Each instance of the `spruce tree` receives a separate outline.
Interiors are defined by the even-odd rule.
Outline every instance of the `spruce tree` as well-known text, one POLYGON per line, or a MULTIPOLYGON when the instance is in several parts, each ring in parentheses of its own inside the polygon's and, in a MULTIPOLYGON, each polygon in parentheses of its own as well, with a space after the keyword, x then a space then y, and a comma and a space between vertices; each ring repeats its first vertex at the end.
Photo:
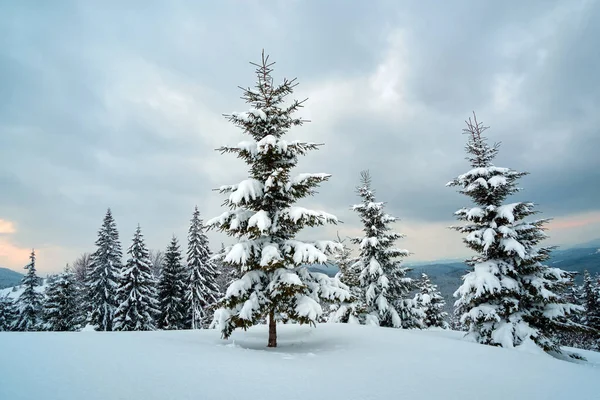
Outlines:
POLYGON ((15 304, 12 298, 11 298, 7 295, 0 297, 0 332, 5 331, 11 331, 14 329, 17 318, 17 309, 15 304))
POLYGON ((384 327, 407 328, 420 327, 421 313, 412 300, 408 298, 409 292, 415 287, 412 279, 406 275, 409 269, 403 267, 399 258, 404 257, 411 254, 406 250, 393 247, 396 241, 404 236, 391 230, 390 224, 397 221, 397 218, 385 213, 384 208, 385 203, 376 201, 374 191, 371 186, 371 177, 368 171, 362 171, 361 176, 361 184, 357 188, 357 192, 362 201, 351 208, 358 213, 363 226, 364 236, 352 239, 353 243, 359 246, 359 257, 353 268, 360 270, 360 286, 363 294, 366 307, 366 323, 379 325, 384 327))
POLYGON ((212 313, 209 308, 215 304, 219 298, 219 290, 217 282, 218 272, 212 257, 209 247, 209 242, 204 230, 203 224, 197 207, 195 207, 189 230, 188 240, 187 263, 189 274, 188 286, 186 296, 186 301, 189 308, 188 316, 192 330, 206 327, 210 324, 212 313))
POLYGON ((311 173, 292 176, 291 171, 297 164, 298 157, 318 148, 319 144, 297 140, 287 141, 282 138, 290 128, 302 125, 304 121, 293 114, 302 107, 302 102, 295 100, 285 105, 286 98, 292 93, 296 84, 295 79, 275 85, 272 76, 273 65, 263 53, 262 62, 255 65, 258 81, 255 87, 245 89, 242 97, 251 107, 250 111, 228 115, 229 120, 251 138, 231 147, 221 147, 221 152, 235 154, 249 166, 248 178, 237 184, 220 187, 220 192, 230 194, 224 204, 231 209, 216 218, 208 221, 208 225, 219 229, 238 240, 228 248, 224 261, 235 266, 241 277, 230 284, 215 316, 216 321, 224 337, 228 337, 235 328, 247 328, 269 317, 269 347, 277 347, 276 324, 277 320, 313 324, 318 321, 322 312, 319 299, 345 298, 349 294, 338 283, 325 275, 310 273, 304 265, 326 262, 328 253, 338 248, 334 242, 328 241, 309 243, 295 239, 296 234, 306 226, 317 226, 338 222, 334 215, 323 212, 310 210, 293 205, 296 201, 314 193, 314 188, 329 178, 329 174, 311 173))
POLYGON ((182 257, 179 244, 177 239, 174 235, 164 255, 164 260, 158 286, 158 291, 160 310, 160 315, 158 321, 158 328, 168 330, 174 330, 185 329, 187 322, 187 308, 185 302, 187 271, 185 267, 182 263, 182 257))
POLYGON ((364 292, 361 288, 360 279, 360 265, 357 258, 352 257, 352 251, 339 236, 338 233, 337 241, 342 249, 334 256, 335 264, 339 270, 335 277, 342 283, 348 287, 351 298, 338 304, 333 304, 328 320, 329 322, 352 323, 365 323, 366 309, 364 292))
POLYGON ((158 305, 156 283, 150 263, 148 250, 145 245, 140 226, 138 225, 131 244, 127 252, 130 256, 120 276, 117 291, 117 298, 119 302, 114 318, 114 330, 121 331, 147 331, 156 329, 155 319, 158 315, 158 305))
POLYGON ((524 220, 536 213, 533 203, 524 202, 504 203, 508 196, 518 192, 517 180, 527 174, 507 168, 496 167, 492 163, 499 150, 499 144, 488 145, 487 140, 482 134, 487 128, 475 120, 467 120, 467 128, 463 130, 469 137, 466 148, 471 169, 446 185, 460 188, 459 192, 471 198, 476 206, 458 210, 454 215, 466 225, 452 228, 465 234, 464 243, 478 254, 466 262, 472 269, 463 279, 463 284, 454 294, 459 298, 455 304, 461 316, 461 322, 467 325, 470 337, 480 343, 506 347, 518 346, 530 337, 545 351, 560 351, 556 338, 556 332, 563 329, 570 329, 575 325, 567 317, 579 307, 567 302, 563 294, 572 281, 572 274, 544 264, 553 248, 536 246, 547 237, 543 229, 548 219, 524 220))
POLYGON ((89 310, 91 311, 90 319, 90 323, 95 326, 95 330, 106 331, 111 331, 113 327, 114 312, 118 304, 116 297, 116 291, 119 277, 122 267, 122 252, 115 221, 109 208, 104 218, 103 224, 98 233, 98 238, 96 242, 97 250, 92 254, 91 262, 87 279, 87 289, 89 310))
POLYGON ((587 327, 597 330, 600 336, 600 288, 598 282, 599 278, 593 279, 587 270, 585 269, 581 297, 584 309, 582 321, 587 327))
POLYGON ((43 311, 44 329, 52 331, 75 331, 80 330, 84 321, 81 306, 81 297, 79 294, 77 282, 72 271, 67 267, 64 273, 60 274, 56 280, 49 284, 47 289, 43 307, 43 311))
POLYGON ((449 316, 444 310, 446 302, 437 287, 437 285, 432 284, 430 278, 424 272, 417 284, 418 291, 415 296, 415 301, 417 305, 424 313, 423 326, 428 328, 431 327, 437 327, 446 328, 449 326, 445 319, 449 316))
POLYGON ((43 295, 37 289, 40 285, 39 278, 36 273, 35 262, 36 261, 35 250, 32 250, 30 257, 30 263, 25 267, 27 274, 22 278, 21 286, 24 290, 17 299, 18 317, 15 326, 15 330, 20 331, 35 331, 41 329, 41 315, 43 295))

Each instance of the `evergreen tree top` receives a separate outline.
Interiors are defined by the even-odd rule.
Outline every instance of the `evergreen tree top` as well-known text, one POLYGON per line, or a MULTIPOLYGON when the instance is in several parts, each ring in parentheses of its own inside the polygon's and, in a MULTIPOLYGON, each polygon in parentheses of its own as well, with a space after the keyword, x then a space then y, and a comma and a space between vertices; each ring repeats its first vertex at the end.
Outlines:
POLYGON ((481 134, 489 128, 478 122, 474 113, 473 121, 470 117, 466 122, 467 127, 462 131, 470 137, 467 142, 466 149, 472 169, 447 183, 447 186, 459 186, 459 192, 472 198, 477 205, 484 206, 500 206, 508 196, 521 190, 516 184, 518 179, 528 174, 527 172, 518 172, 508 168, 495 167, 492 163, 499 150, 500 144, 496 143, 492 146, 487 145, 487 138, 481 134))

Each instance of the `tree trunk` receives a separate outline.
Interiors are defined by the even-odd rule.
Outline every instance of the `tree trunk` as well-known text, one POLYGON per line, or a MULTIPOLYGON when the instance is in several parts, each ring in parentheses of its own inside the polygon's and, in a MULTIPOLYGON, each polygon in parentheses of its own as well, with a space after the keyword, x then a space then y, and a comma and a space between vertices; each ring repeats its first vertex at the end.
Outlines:
POLYGON ((277 347, 277 341, 276 322, 274 316, 274 312, 272 309, 269 314, 269 330, 268 347, 277 347))

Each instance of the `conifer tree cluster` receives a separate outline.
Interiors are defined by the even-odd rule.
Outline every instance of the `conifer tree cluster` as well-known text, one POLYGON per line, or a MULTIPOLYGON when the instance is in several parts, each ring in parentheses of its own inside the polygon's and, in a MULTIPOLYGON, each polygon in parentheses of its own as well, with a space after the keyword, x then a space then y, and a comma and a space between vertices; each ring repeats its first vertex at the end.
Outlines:
MULTIPOLYGON (((296 115, 305 101, 289 100, 298 82, 294 79, 274 84, 273 65, 263 53, 261 63, 255 64, 257 84, 242 91, 250 110, 226 116, 247 138, 234 146, 220 148, 221 153, 232 153, 247 164, 247 178, 237 184, 220 186, 228 210, 204 224, 197 206, 190 221, 185 263, 177 239, 173 237, 164 254, 159 251, 151 257, 138 224, 124 266, 119 235, 111 210, 107 211, 95 243, 96 249, 89 257, 78 260, 76 267, 46 281, 45 299, 40 291, 33 250, 17 301, 0 297, 0 330, 30 330, 75 331, 88 324, 101 331, 218 328, 225 339, 236 329, 267 322, 269 327, 268 347, 277 347, 277 322, 295 322, 313 325, 321 321, 368 324, 398 328, 449 327, 444 298, 426 274, 416 281, 400 261, 410 253, 394 244, 404 236, 391 229, 397 218, 385 213, 385 203, 377 201, 369 172, 363 170, 357 192, 361 202, 351 207, 362 223, 363 236, 351 239, 358 256, 342 239, 306 242, 296 238, 303 229, 339 223, 335 215, 302 207, 296 203, 315 194, 315 189, 331 177, 326 173, 294 173, 299 159, 322 145, 314 142, 284 139, 290 130, 307 122, 296 115), (216 229, 234 238, 235 242, 212 255, 205 229, 216 229), (310 271, 306 265, 326 263, 333 256, 339 271, 335 278, 310 271)), ((536 213, 533 202, 507 202, 508 198, 520 191, 516 184, 526 173, 493 165, 500 145, 489 145, 484 134, 487 128, 475 118, 467 120, 467 158, 471 169, 447 184, 470 198, 473 204, 454 213, 463 224, 452 228, 464 234, 464 244, 477 255, 466 261, 470 269, 454 296, 458 298, 450 327, 467 331, 468 336, 479 343, 510 348, 532 340, 545 351, 559 353, 561 343, 600 350, 600 279, 585 273, 582 288, 573 287, 574 274, 545 265, 553 248, 542 246, 547 219, 532 219, 536 213)))
POLYGON ((242 97, 251 107, 248 112, 235 113, 228 116, 229 121, 241 129, 250 139, 235 146, 221 148, 222 153, 234 153, 248 165, 248 178, 237 184, 222 186, 219 192, 229 195, 225 203, 230 209, 218 217, 208 221, 207 225, 220 230, 237 239, 237 243, 227 249, 223 262, 233 265, 242 277, 229 285, 214 321, 226 338, 237 328, 247 328, 268 316, 269 324, 268 347, 276 347, 276 321, 296 321, 300 323, 313 324, 318 321, 323 311, 319 303, 320 298, 345 299, 349 294, 341 285, 322 274, 313 274, 306 269, 305 264, 322 263, 337 245, 330 241, 307 243, 294 238, 306 225, 311 227, 338 222, 334 216, 324 212, 311 210, 293 205, 299 200, 314 193, 314 188, 329 178, 329 173, 307 173, 292 175, 292 169, 297 165, 298 157, 318 148, 319 144, 297 140, 289 141, 282 139, 290 128, 302 125, 305 121, 293 115, 302 107, 302 102, 295 100, 285 104, 287 97, 292 94, 296 84, 295 80, 284 79, 281 84, 275 84, 272 77, 273 65, 263 53, 262 62, 256 65, 257 85, 253 88, 245 89, 242 97))
POLYGON ((504 203, 509 196, 518 192, 517 182, 525 173, 494 166, 493 161, 499 150, 498 143, 490 147, 483 133, 487 128, 475 120, 467 120, 467 128, 463 130, 468 136, 466 150, 471 167, 469 171, 449 182, 447 186, 458 187, 459 191, 472 199, 475 206, 458 210, 455 215, 466 224, 453 229, 465 234, 464 243, 478 254, 467 262, 472 269, 464 278, 462 286, 454 294, 460 298, 455 302, 462 321, 468 327, 470 336, 479 343, 507 347, 518 346, 530 337, 545 351, 560 351, 554 332, 574 327, 574 323, 568 317, 578 310, 577 306, 567 302, 562 294, 572 281, 572 274, 543 264, 550 255, 551 247, 537 247, 545 237, 544 226, 547 219, 525 220, 536 213, 533 203, 525 202, 504 203))

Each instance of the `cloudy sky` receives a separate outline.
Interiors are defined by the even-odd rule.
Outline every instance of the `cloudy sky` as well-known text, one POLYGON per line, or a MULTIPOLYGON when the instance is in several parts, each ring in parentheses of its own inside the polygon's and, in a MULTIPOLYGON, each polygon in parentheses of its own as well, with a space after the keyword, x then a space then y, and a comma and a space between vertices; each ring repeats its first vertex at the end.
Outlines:
MULTIPOLYGON (((309 97, 302 115, 313 122, 290 131, 289 137, 326 143, 321 150, 301 161, 298 172, 329 172, 334 175, 317 196, 303 203, 337 214, 345 224, 303 234, 307 238, 358 233, 358 219, 348 209, 356 199, 354 189, 361 170, 370 168, 379 199, 388 202, 389 211, 401 219, 396 228, 409 236, 400 244, 414 252, 411 261, 461 257, 467 254, 459 234, 445 228, 454 223, 453 211, 470 203, 444 184, 469 168, 464 158, 462 128, 473 109, 488 126, 490 140, 503 142, 496 164, 532 173, 521 181, 523 190, 514 200, 536 201, 543 216, 556 218, 549 227, 550 244, 572 245, 600 237, 600 46, 600 4, 596 1, 372 1, 279 1, 130 1, 1 2, 0 11, 0 264, 20 271, 32 246, 37 248, 41 273, 57 271, 83 251, 91 251, 106 208, 112 207, 125 247, 140 222, 150 248, 164 248, 173 233, 183 239, 195 204, 206 218, 220 214, 222 198, 210 189, 245 178, 245 165, 230 155, 223 156, 212 149, 244 140, 243 134, 224 119, 221 113, 247 110, 237 87, 254 84, 253 68, 248 62, 258 60, 263 47, 276 63, 275 78, 298 77, 297 98, 309 97)), ((224 237, 211 233, 212 245, 216 248, 224 237)))

